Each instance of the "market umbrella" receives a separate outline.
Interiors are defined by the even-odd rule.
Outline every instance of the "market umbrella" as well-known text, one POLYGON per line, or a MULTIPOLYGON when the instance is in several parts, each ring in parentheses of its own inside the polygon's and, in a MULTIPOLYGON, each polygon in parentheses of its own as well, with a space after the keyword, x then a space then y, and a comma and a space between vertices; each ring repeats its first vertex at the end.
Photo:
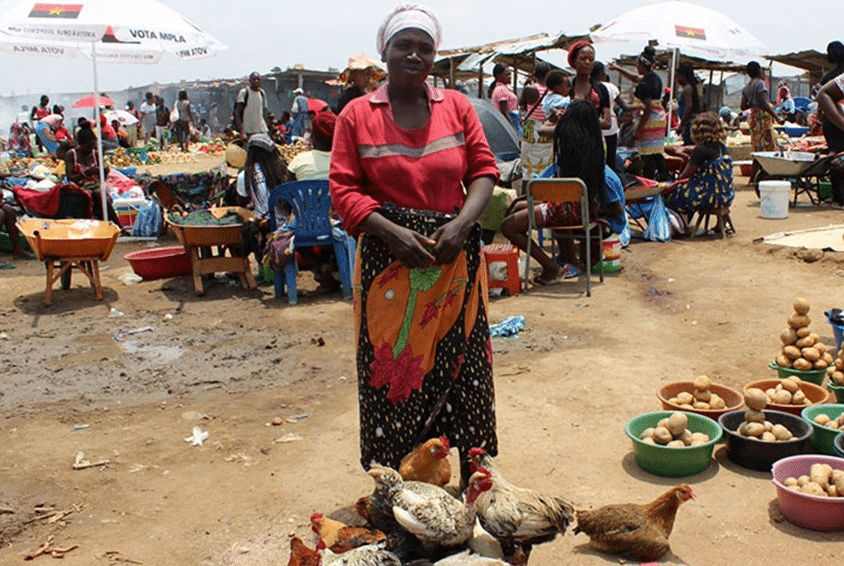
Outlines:
POLYGON ((127 126, 135 124, 139 121, 133 114, 124 110, 109 110, 103 113, 109 123, 116 120, 122 125, 127 126))
POLYGON ((672 50, 672 59, 668 85, 673 85, 678 52, 710 60, 724 61, 747 60, 765 55, 767 47, 746 29, 728 17, 712 9, 680 0, 649 4, 626 12, 590 34, 592 40, 598 43, 634 43, 639 50, 654 40, 659 48, 672 50))
POLYGON ((107 96, 97 95, 99 96, 91 95, 87 95, 74 102, 73 108, 93 108, 94 106, 103 107, 113 106, 115 102, 107 96))
MULTIPOLYGON (((93 103, 94 98, 98 92, 97 62, 154 64, 159 61, 162 53, 167 52, 181 59, 190 60, 212 56, 227 47, 195 25, 189 19, 156 0, 92 0, 71 4, 45 4, 30 0, 19 3, 0 15, 0 50, 21 54, 60 57, 86 56, 92 59, 93 75, 92 103, 95 111, 95 123, 99 123, 99 106, 93 103)), ((98 144, 103 215, 107 218, 105 180, 101 144, 98 144)))

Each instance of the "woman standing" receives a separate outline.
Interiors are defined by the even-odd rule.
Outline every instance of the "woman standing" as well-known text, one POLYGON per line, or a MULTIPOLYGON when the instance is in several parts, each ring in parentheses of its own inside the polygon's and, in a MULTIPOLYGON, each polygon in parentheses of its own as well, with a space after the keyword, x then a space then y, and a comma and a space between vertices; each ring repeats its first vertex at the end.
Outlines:
POLYGON ((697 86, 698 82, 693 69, 690 64, 684 63, 678 66, 677 83, 681 88, 681 92, 678 98, 678 113, 680 120, 677 130, 681 132, 684 146, 691 145, 696 142, 692 141, 691 128, 696 116, 701 112, 700 102, 700 98, 697 86))
MULTIPOLYGON (((828 141, 829 152, 836 153, 844 152, 844 114, 841 105, 844 100, 844 74, 839 74, 823 86, 818 93, 817 98, 819 110, 824 115, 824 135, 828 141)), ((833 203, 836 208, 844 208, 844 175, 836 168, 832 168, 830 176, 833 203)))
MULTIPOLYGON (((752 151, 772 151, 776 150, 775 134, 773 126, 774 120, 782 124, 782 119, 777 116, 768 99, 768 89, 763 79, 763 72, 758 62, 752 61, 746 65, 746 72, 751 80, 742 90, 741 109, 750 111, 749 125, 751 137, 752 151)), ((750 182, 755 182, 761 170, 758 162, 754 160, 752 172, 750 178, 750 182)))
POLYGON ((466 98, 456 91, 435 89, 426 82, 441 40, 441 26, 429 8, 403 3, 389 15, 377 33, 377 48, 389 71, 389 82, 371 94, 352 100, 337 119, 330 171, 331 199, 349 234, 360 234, 354 282, 360 422, 361 465, 368 469, 374 462, 397 468, 400 461, 416 444, 433 436, 446 435, 460 453, 463 482, 469 478, 468 450, 475 445, 497 454, 490 342, 486 312, 486 277, 480 249, 480 228, 476 222, 488 202, 499 173, 476 113, 466 98))
POLYGON ((609 92, 601 82, 593 79, 592 74, 595 62, 595 50, 591 43, 584 41, 577 41, 571 48, 568 54, 568 63, 576 72, 571 88, 570 96, 572 101, 581 99, 586 100, 592 104, 598 114, 601 128, 609 128, 611 124, 609 92))
POLYGON ((655 49, 651 46, 646 46, 637 60, 637 75, 614 65, 609 68, 619 72, 637 84, 633 95, 641 101, 641 107, 642 113, 635 134, 637 150, 643 161, 643 176, 660 181, 665 180, 666 174, 666 165, 664 157, 664 144, 667 122, 666 112, 661 101, 663 94, 663 82, 654 70, 656 59, 655 49))
POLYGON ((628 111, 628 106, 621 96, 618 88, 610 81, 603 62, 595 62, 593 67, 592 76, 593 81, 599 81, 607 90, 610 103, 610 126, 602 130, 606 149, 606 164, 615 171, 617 166, 616 161, 616 157, 618 145, 618 137, 619 127, 618 120, 615 108, 618 107, 625 111, 628 111))
POLYGON ((183 90, 179 92, 176 107, 178 114, 178 119, 175 123, 176 136, 182 150, 187 153, 190 140, 190 126, 194 121, 187 92, 183 90))
POLYGON ((494 81, 489 87, 488 95, 492 103, 505 117, 514 127, 520 137, 521 135, 521 129, 520 118, 518 110, 518 101, 516 96, 509 84, 512 79, 512 74, 510 69, 500 64, 495 64, 493 71, 494 81))

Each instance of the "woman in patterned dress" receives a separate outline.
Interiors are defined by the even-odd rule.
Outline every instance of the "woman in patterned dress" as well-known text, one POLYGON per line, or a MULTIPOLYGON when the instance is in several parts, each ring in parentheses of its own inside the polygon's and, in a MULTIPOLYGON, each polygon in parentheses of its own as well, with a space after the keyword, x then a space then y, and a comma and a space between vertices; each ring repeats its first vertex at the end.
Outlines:
POLYGON ((468 480, 468 450, 476 445, 497 454, 491 348, 486 313, 487 288, 477 220, 489 200, 499 173, 477 117, 466 97, 456 91, 441 91, 426 83, 441 37, 439 21, 426 7, 403 3, 388 16, 377 35, 378 49, 389 70, 389 82, 372 93, 352 100, 337 119, 330 171, 331 199, 348 233, 359 236, 355 266, 354 309, 356 320, 361 460, 364 469, 376 463, 398 468, 401 459, 421 441, 444 434, 460 452, 462 480, 468 480))
MULTIPOLYGON (((742 90, 741 105, 742 110, 750 110, 749 128, 750 128, 752 150, 755 152, 776 150, 776 136, 773 126, 774 121, 781 124, 783 120, 776 114, 768 99, 768 89, 764 81, 763 71, 759 63, 751 60, 746 66, 746 71, 751 80, 742 90)), ((759 164, 754 159, 752 172, 750 178, 751 183, 756 182, 761 171, 759 164)))

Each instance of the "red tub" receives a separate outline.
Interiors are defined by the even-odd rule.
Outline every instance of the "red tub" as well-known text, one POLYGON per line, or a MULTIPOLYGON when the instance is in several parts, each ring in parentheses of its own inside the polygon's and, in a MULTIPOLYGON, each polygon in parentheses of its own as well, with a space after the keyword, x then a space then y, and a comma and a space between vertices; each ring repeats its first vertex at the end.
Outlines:
POLYGON ((182 246, 175 246, 136 251, 123 256, 130 264, 134 272, 139 276, 145 279, 154 279, 190 275, 192 271, 192 265, 188 254, 182 246))

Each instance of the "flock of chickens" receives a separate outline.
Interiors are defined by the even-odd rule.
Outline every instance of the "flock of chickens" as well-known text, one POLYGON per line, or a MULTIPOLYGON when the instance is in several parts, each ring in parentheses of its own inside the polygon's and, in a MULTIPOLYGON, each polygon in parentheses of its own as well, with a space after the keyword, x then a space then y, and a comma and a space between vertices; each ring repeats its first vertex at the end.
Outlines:
POLYGON ((431 439, 417 447, 403 459, 398 471, 382 466, 373 466, 369 472, 375 483, 373 494, 358 499, 354 507, 366 522, 365 526, 346 525, 317 513, 311 516, 311 526, 318 539, 315 549, 310 548, 298 537, 292 537, 289 566, 441 566, 526 565, 533 545, 548 542, 565 532, 574 517, 577 522, 574 532, 589 535, 592 547, 605 553, 620 554, 642 561, 655 561, 669 551, 668 539, 680 504, 695 496, 687 484, 672 488, 650 503, 610 505, 594 510, 577 510, 561 498, 513 485, 504 478, 484 448, 470 449, 472 474, 460 499, 444 489, 451 478, 448 439, 442 437, 431 439))

